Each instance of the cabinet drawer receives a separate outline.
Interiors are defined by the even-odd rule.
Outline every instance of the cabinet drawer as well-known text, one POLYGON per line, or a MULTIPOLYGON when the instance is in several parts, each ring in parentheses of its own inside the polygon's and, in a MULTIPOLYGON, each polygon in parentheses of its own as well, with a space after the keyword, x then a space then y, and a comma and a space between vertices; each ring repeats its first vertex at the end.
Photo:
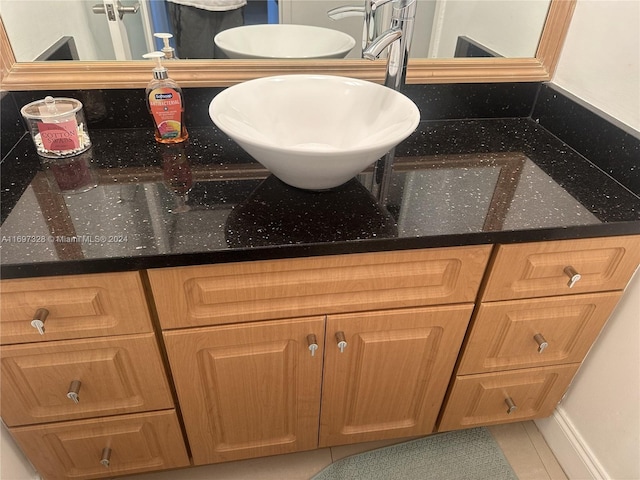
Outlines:
POLYGON ((23 343, 147 332, 151 332, 152 328, 139 274, 135 272, 98 274, 6 280, 1 282, 0 300, 1 316, 0 341, 4 344, 23 343), (44 333, 40 334, 31 323, 39 309, 45 309, 48 313, 44 320, 44 333))
POLYGON ((625 236, 602 238, 556 241, 523 244, 499 245, 494 263, 482 296, 482 301, 489 301, 571 294, 624 289, 640 262, 640 236, 625 236), (579 280, 570 283, 574 272, 580 275, 579 280))
POLYGON ((177 417, 173 410, 158 412, 118 416, 101 419, 75 421, 9 429, 14 438, 44 479, 72 479, 76 480, 98 478, 188 466, 189 462, 177 417), (101 464, 106 447, 112 451, 106 460, 101 464))
POLYGON ((335 313, 474 301, 492 246, 474 246, 303 258, 150 270, 149 276, 162 327, 166 329, 335 313))
POLYGON ((604 325, 623 292, 607 292, 605 293, 576 295, 538 299, 484 303, 478 309, 458 370, 459 375, 568 363, 578 363, 582 361, 604 325))
POLYGON ((438 431, 443 431, 467 428, 474 426, 507 423, 541 417, 549 416, 566 391, 580 364, 571 364, 561 366, 543 367, 505 372, 460 376, 456 378, 445 407, 439 426, 438 431), (509 399, 515 408, 509 413, 509 399))
POLYGON ((1 415, 6 424, 12 426, 135 412, 173 408, 172 400, 156 341, 153 334, 138 335, 6 346, 2 348, 1 369, 1 415), (71 390, 77 390, 78 403, 74 401, 71 390), (77 384, 72 387, 72 382, 80 382, 79 389, 77 384))

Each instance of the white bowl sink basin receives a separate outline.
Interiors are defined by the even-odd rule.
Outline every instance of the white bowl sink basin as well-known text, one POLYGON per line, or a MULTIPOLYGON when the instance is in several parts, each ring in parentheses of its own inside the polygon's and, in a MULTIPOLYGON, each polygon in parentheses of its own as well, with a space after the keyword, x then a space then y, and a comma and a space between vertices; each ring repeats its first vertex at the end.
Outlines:
POLYGON ((214 42, 229 58, 236 59, 256 58, 275 59, 302 59, 343 58, 350 52, 355 45, 355 39, 348 34, 327 28, 303 25, 283 24, 265 24, 263 25, 250 25, 237 27, 222 31, 214 37, 214 42))
POLYGON ((209 114, 215 125, 276 176, 287 184, 304 189, 319 190, 332 188, 345 183, 384 155, 393 147, 406 138, 415 130, 420 118, 419 110, 411 100, 402 94, 387 87, 370 82, 351 78, 321 75, 283 75, 252 80, 229 87, 214 97, 209 108, 209 114))

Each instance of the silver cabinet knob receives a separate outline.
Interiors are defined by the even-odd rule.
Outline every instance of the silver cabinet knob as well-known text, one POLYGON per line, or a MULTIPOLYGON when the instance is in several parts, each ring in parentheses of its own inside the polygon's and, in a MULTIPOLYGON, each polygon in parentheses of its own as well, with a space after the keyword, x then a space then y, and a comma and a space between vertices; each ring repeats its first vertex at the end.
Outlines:
POLYGON ((81 385, 81 381, 77 380, 73 380, 70 385, 66 396, 70 399, 75 403, 78 404, 79 402, 79 392, 81 385))
POLYGON ((548 343, 542 334, 539 333, 533 336, 534 339, 538 345, 538 353, 543 353, 543 352, 549 345, 548 343))
POLYGON ((346 341, 344 332, 340 331, 336 332, 335 336, 337 343, 338 348, 339 348, 341 353, 344 353, 344 349, 348 346, 346 341))
POLYGON ((44 324, 49 314, 48 310, 44 308, 40 308, 36 310, 36 311, 31 322, 31 326, 37 329, 40 335, 44 335, 45 331, 44 324))
POLYGON ((307 337, 308 349, 310 350, 312 358, 314 355, 315 357, 315 353, 319 347, 318 347, 316 335, 314 334, 309 334, 307 337))
POLYGON ((581 274, 579 274, 572 266, 568 266, 564 268, 564 272, 569 278, 567 285, 570 289, 571 288, 581 279, 581 274))
POLYGON ((110 447, 106 447, 102 450, 102 454, 100 462, 104 467, 108 468, 110 465, 110 459, 112 451, 110 447))
POLYGON ((507 397, 505 400, 505 402, 508 408, 507 410, 507 414, 510 414, 517 410, 518 407, 517 406, 511 397, 507 397))

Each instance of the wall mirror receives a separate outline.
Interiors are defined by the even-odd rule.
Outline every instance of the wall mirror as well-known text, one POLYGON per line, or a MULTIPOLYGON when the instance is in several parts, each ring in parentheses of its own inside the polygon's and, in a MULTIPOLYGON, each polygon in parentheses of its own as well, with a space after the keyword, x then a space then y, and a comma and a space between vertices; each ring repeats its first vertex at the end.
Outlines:
MULTIPOLYGON (((528 0, 521 2, 498 0, 417 0, 420 16, 416 19, 417 31, 407 74, 407 83, 439 83, 529 81, 545 81, 551 79, 577 0, 528 0), (458 54, 452 52, 451 35, 457 38, 467 37, 488 47, 496 56, 484 58, 455 58, 458 54), (527 34, 521 26, 526 23, 532 25, 527 34), (488 32, 503 39, 488 38, 488 32), (461 20, 463 12, 467 19, 461 20)), ((0 8, 1 89, 9 90, 119 88, 142 88, 148 81, 152 66, 145 60, 114 60, 113 49, 106 47, 102 53, 89 54, 83 51, 79 58, 91 58, 77 61, 41 61, 36 53, 25 51, 23 37, 36 38, 53 27, 33 25, 30 29, 14 27, 16 15, 9 7, 24 4, 83 4, 88 0, 52 0, 42 1, 2 0, 0 8)), ((360 59, 359 18, 353 18, 333 21, 323 12, 338 5, 358 4, 361 0, 278 0, 280 11, 275 23, 302 23, 300 15, 318 19, 321 27, 330 22, 338 29, 351 29, 358 46, 343 59, 202 59, 171 61, 171 76, 185 87, 226 86, 257 77, 288 73, 323 73, 350 76, 378 82, 384 79, 385 60, 371 61, 360 59)), ((140 36, 152 38, 149 28, 141 28, 140 36)), ((139 1, 143 6, 158 0, 139 1)), ((91 30, 97 32, 101 27, 92 25, 91 30)), ((35 15, 30 15, 28 20, 36 22, 35 15)), ((74 17, 69 12, 66 16, 72 21, 74 17)), ((248 0, 252 6, 259 0, 248 0)), ((138 48, 149 49, 150 43, 146 45, 138 48)), ((51 22, 59 28, 61 22, 51 22)), ((35 48, 41 51, 45 48, 41 45, 35 48)), ((136 52, 129 58, 138 58, 136 52)), ((131 2, 122 0, 123 6, 131 2)), ((85 41, 79 50, 85 49, 85 41)))

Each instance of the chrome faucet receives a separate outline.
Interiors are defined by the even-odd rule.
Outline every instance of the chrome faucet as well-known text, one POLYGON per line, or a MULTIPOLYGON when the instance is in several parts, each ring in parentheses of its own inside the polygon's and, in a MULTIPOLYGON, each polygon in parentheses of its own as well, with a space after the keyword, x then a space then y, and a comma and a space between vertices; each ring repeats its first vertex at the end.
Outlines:
MULTIPOLYGON (((372 41, 363 51, 363 58, 375 60, 387 49, 389 48, 384 86, 399 91, 405 83, 406 77, 406 70, 412 38, 417 4, 417 0, 370 0, 374 9, 392 1, 393 8, 391 24, 390 28, 372 41)), ((372 182, 370 188, 372 193, 382 205, 386 202, 391 182, 391 175, 395 153, 395 147, 375 164, 372 182)))
POLYGON ((355 16, 363 16, 364 18, 363 24, 362 47, 363 52, 373 41, 378 33, 376 22, 376 11, 379 5, 373 0, 365 0, 363 5, 348 5, 335 8, 328 11, 327 14, 331 19, 335 20, 355 16))
POLYGON ((406 74, 406 67, 409 55, 413 33, 417 4, 417 0, 370 0, 372 11, 391 1, 393 8, 390 28, 372 41, 363 51, 363 58, 375 61, 389 47, 385 85, 398 91, 405 82, 406 74))

